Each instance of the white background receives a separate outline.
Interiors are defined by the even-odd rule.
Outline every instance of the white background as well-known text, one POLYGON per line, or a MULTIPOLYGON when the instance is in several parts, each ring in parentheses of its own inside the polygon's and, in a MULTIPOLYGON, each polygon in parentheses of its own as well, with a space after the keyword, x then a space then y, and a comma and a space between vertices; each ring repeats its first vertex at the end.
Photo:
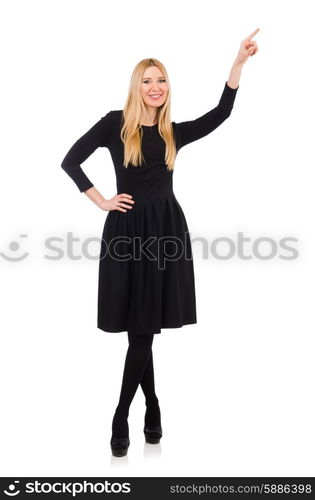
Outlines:
MULTIPOLYGON (((1 476, 314 476, 313 452, 314 448, 314 157, 311 142, 314 130, 313 28, 310 2, 196 1, 59 1, 6 2, 1 11, 1 151, 2 155, 0 268, 1 272, 1 369, 2 391, 1 435, 1 476), (113 458, 109 447, 112 417, 118 400, 127 344, 126 333, 106 333, 96 328, 98 253, 106 213, 95 206, 59 166, 71 145, 108 111, 123 108, 133 67, 144 57, 155 57, 165 64, 171 81, 173 121, 194 120, 217 105, 242 40, 257 28, 258 53, 245 63, 231 117, 210 135, 183 148, 177 157, 174 175, 174 191, 184 211, 193 243, 198 323, 155 335, 153 347, 157 396, 160 402, 164 435, 159 446, 143 444, 144 397, 140 387, 131 405, 129 423, 131 444, 126 458, 113 458), (219 259, 211 254, 210 242, 223 236, 237 242, 238 231, 248 238, 244 252, 253 259, 219 259), (252 242, 261 237, 273 238, 277 246, 275 257, 264 260, 253 255, 252 242), (280 248, 281 238, 293 237, 298 257, 289 261, 279 257, 290 253, 280 248), (45 244, 48 237, 60 238, 58 245, 66 254, 59 259, 45 244), (74 244, 75 260, 67 254, 67 232, 79 239, 74 244), (209 241, 208 256, 203 256, 197 237, 209 241), (90 257, 82 256, 82 244, 89 238, 95 239, 88 247, 90 257)), ((106 199, 116 195, 115 171, 108 150, 100 148, 85 163, 83 169, 106 199)), ((270 252, 269 244, 259 247, 261 254, 270 252)), ((223 256, 229 249, 224 244, 217 249, 223 256)))

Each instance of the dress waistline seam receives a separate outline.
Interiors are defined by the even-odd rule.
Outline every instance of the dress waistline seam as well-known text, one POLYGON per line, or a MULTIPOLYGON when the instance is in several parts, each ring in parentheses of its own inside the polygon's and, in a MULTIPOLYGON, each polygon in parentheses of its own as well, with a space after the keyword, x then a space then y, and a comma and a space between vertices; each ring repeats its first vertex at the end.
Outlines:
POLYGON ((139 201, 135 200, 135 206, 138 205, 149 202, 155 200, 163 199, 168 198, 176 198, 174 193, 168 195, 153 197, 154 198, 149 198, 145 200, 141 200, 139 201))

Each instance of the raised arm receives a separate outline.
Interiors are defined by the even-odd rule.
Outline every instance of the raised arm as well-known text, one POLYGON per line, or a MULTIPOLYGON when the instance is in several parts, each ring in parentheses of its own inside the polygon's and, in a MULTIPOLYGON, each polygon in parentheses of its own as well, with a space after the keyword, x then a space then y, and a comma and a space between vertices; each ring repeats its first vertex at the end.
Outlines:
POLYGON ((233 108, 234 102, 239 85, 240 77, 243 65, 247 61, 248 57, 257 53, 258 49, 257 43, 252 39, 260 29, 258 28, 242 41, 236 58, 232 66, 228 80, 225 84, 224 89, 219 102, 217 106, 200 117, 194 120, 177 123, 174 123, 175 127, 174 129, 176 140, 177 150, 186 145, 207 135, 215 129, 229 117, 233 108))
POLYGON ((218 105, 200 117, 194 120, 177 123, 175 123, 175 131, 177 142, 177 147, 178 151, 182 147, 207 135, 215 129, 225 120, 230 116, 232 110, 238 87, 234 89, 230 87, 226 81, 226 83, 218 105))
POLYGON ((84 172, 81 165, 98 147, 108 147, 113 127, 112 126, 112 111, 110 111, 94 125, 81 137, 74 143, 64 158, 61 164, 62 169, 70 176, 77 186, 81 193, 94 186, 93 184, 84 172))

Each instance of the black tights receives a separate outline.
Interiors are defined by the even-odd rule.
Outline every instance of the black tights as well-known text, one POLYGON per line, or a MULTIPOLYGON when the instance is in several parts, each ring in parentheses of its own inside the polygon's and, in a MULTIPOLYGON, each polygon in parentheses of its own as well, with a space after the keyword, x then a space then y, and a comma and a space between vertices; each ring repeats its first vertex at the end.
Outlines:
POLYGON ((128 337, 129 345, 127 350, 123 375, 122 380, 119 402, 114 415, 112 426, 113 435, 116 437, 126 437, 129 431, 127 419, 129 415, 129 408, 140 383, 144 394, 147 409, 145 416, 145 424, 153 426, 160 424, 160 414, 158 404, 158 399, 155 393, 154 377, 153 358, 152 347, 154 334, 147 334, 141 335, 128 332, 128 337))

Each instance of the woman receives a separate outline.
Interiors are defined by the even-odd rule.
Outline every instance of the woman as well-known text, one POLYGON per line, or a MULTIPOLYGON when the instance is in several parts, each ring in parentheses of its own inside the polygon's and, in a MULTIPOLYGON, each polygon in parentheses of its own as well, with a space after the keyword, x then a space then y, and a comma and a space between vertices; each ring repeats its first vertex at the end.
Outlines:
POLYGON ((61 165, 82 192, 102 210, 108 211, 103 230, 99 264, 98 303, 97 328, 107 332, 118 332, 127 331, 129 344, 126 357, 119 401, 112 423, 111 451, 116 456, 126 455, 130 443, 128 421, 129 409, 139 383, 145 395, 146 411, 144 421, 144 433, 147 442, 158 443, 162 435, 161 416, 158 399, 155 392, 152 346, 154 335, 161 333, 161 328, 177 328, 197 322, 193 263, 190 238, 184 213, 173 192, 172 180, 175 158, 180 148, 207 135, 221 124, 231 113, 238 87, 242 67, 246 60, 258 50, 256 42, 252 40, 258 29, 243 40, 218 105, 213 109, 195 120, 176 123, 170 121, 170 85, 166 70, 162 63, 155 59, 144 59, 137 64, 132 74, 129 92, 124 109, 108 112, 70 148, 61 165), (81 165, 98 147, 108 147, 116 170, 117 194, 110 199, 105 199, 82 170, 81 165))

